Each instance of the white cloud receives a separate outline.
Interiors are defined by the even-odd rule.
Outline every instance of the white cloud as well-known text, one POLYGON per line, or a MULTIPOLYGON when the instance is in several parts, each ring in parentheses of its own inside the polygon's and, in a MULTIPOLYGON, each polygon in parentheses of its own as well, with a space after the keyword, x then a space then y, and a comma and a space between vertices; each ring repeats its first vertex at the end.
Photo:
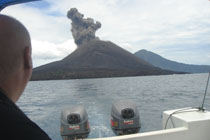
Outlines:
POLYGON ((33 57, 34 67, 36 67, 42 64, 45 64, 53 61, 57 61, 62 59, 66 56, 73 52, 76 48, 76 45, 75 45, 73 40, 68 40, 62 43, 58 44, 52 43, 53 42, 42 41, 32 40, 32 46, 33 50, 32 57, 33 57))
MULTIPOLYGON (((75 7, 87 17, 91 17, 101 22, 102 24, 102 28, 98 30, 96 34, 103 40, 109 40, 132 52, 142 49, 146 49, 159 52, 170 52, 176 45, 183 44, 210 44, 210 19, 209 0, 130 0, 58 0, 46 0, 50 5, 48 7, 40 9, 33 7, 33 8, 26 5, 19 5, 10 7, 2 12, 13 16, 20 20, 29 29, 35 46, 44 46, 40 44, 43 44, 50 47, 44 49, 40 52, 42 48, 34 49, 35 58, 46 60, 46 58, 53 58, 55 57, 60 59, 66 55, 58 51, 62 48, 64 50, 68 48, 62 47, 58 49, 58 46, 72 39, 72 36, 70 31, 71 25, 71 21, 66 18, 66 13, 70 8, 75 7)), ((199 57, 199 60, 190 59, 191 63, 196 62, 204 62, 204 58, 199 57)), ((188 50, 190 50, 190 45, 186 46, 182 49, 186 50, 186 56, 189 55, 188 50)), ((173 59, 181 61, 184 61, 184 57, 182 58, 174 56, 173 59)), ((199 56, 201 54, 195 53, 193 54, 199 56)), ((210 62, 205 61, 210 65, 210 62)), ((198 52, 198 50, 194 50, 193 51, 198 52)))
POLYGON ((30 33, 32 38, 37 40, 41 40, 46 41, 58 43, 56 42, 62 42, 70 38, 72 38, 70 31, 70 22, 66 17, 60 16, 54 16, 46 14, 45 12, 40 10, 36 8, 29 7, 24 5, 19 5, 10 7, 7 8, 2 12, 8 15, 10 15, 18 19, 19 20, 26 26, 30 33))

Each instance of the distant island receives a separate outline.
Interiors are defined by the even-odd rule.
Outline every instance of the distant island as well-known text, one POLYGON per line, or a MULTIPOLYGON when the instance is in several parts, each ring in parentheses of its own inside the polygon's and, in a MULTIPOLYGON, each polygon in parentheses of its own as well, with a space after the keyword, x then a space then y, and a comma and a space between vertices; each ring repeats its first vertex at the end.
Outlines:
POLYGON ((180 72, 195 73, 208 73, 210 70, 210 65, 196 65, 186 64, 169 60, 159 55, 149 51, 145 50, 141 50, 134 53, 134 54, 141 59, 142 59, 151 64, 154 66, 158 67, 162 69, 166 69, 167 70, 180 72))
POLYGON ((181 73, 168 70, 164 70, 160 68, 156 67, 142 59, 127 51, 123 49, 117 45, 109 41, 103 41, 96 37, 95 33, 101 26, 100 22, 96 22, 91 18, 87 18, 85 19, 83 14, 79 13, 76 8, 73 8, 68 11, 67 16, 72 22, 72 27, 71 31, 76 44, 77 44, 77 49, 72 53, 60 61, 53 62, 39 67, 35 68, 32 75, 31 80, 46 80, 69 79, 94 78, 114 77, 133 76, 158 75, 163 75, 177 73, 181 73))

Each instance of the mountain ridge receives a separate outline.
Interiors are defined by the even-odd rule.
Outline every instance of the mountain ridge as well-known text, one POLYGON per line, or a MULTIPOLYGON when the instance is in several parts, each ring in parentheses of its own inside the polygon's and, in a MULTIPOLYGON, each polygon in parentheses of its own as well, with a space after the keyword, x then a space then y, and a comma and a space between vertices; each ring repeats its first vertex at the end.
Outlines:
POLYGON ((167 59, 157 54, 147 50, 143 49, 144 50, 140 50, 134 53, 134 55, 157 67, 168 70, 180 72, 197 73, 208 73, 210 70, 210 66, 208 65, 199 65, 187 64, 174 61, 167 59))

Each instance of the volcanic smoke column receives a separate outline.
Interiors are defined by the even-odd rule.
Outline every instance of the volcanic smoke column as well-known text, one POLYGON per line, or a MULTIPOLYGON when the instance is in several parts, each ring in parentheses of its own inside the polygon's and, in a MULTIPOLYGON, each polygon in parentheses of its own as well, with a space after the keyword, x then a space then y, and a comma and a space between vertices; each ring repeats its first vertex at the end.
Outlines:
POLYGON ((99 38, 95 36, 95 32, 101 27, 101 23, 97 21, 94 24, 94 20, 91 18, 89 18, 85 19, 83 14, 79 13, 77 9, 76 8, 72 8, 68 11, 67 16, 68 18, 72 20, 71 26, 72 24, 72 29, 71 29, 74 40, 78 47, 79 47, 84 44, 90 41, 91 40, 95 39, 99 40, 99 38))

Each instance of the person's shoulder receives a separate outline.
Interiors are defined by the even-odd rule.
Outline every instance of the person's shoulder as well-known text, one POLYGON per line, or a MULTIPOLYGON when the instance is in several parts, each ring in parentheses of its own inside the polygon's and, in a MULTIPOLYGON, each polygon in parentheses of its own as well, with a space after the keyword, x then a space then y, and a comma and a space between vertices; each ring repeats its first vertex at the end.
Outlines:
POLYGON ((4 101, 0 100, 0 113, 1 115, 0 116, 5 115, 10 113, 14 113, 14 109, 11 104, 8 103, 4 101))
MULTIPOLYGON (((0 100, 0 127, 1 133, 2 135, 6 135, 9 132, 13 133, 13 135, 9 135, 9 140, 15 138, 13 139, 29 140, 27 139, 34 140, 51 140, 47 134, 37 125, 32 121, 19 109, 17 109, 17 107, 4 102, 1 102, 0 100)), ((8 139, 8 136, 7 137, 8 139)))
POLYGON ((16 118, 24 116, 20 110, 18 109, 17 108, 17 107, 7 102, 3 101, 0 100, 0 118, 5 117, 8 119, 11 117, 15 118, 13 117, 15 116, 16 118))

